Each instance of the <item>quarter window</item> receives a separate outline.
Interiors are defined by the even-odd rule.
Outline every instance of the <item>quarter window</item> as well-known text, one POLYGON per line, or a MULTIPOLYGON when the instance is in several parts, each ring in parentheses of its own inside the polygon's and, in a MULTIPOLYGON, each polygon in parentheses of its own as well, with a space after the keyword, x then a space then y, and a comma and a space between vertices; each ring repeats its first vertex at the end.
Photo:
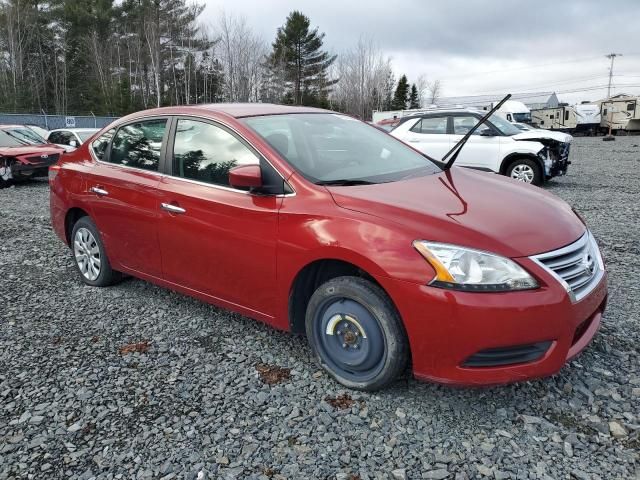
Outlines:
MULTIPOLYGON (((115 128, 109 130, 92 142, 91 147, 94 153, 99 160, 103 160, 106 152, 107 147, 112 139, 115 132, 115 128)), ((52 143, 57 143, 56 141, 52 143)))
POLYGON ((139 122, 123 126, 119 129, 114 137, 108 161, 111 163, 148 170, 157 171, 159 166, 159 162, 162 143, 167 123, 166 119, 139 122))
POLYGON ((447 117, 430 117, 428 118, 423 118, 414 125, 411 129, 412 132, 426 134, 447 134, 447 117))
POLYGON ((218 185, 229 186, 228 175, 231 168, 240 165, 259 165, 259 159, 244 143, 224 129, 208 123, 192 120, 179 119, 177 125, 173 153, 173 174, 180 177, 218 185))

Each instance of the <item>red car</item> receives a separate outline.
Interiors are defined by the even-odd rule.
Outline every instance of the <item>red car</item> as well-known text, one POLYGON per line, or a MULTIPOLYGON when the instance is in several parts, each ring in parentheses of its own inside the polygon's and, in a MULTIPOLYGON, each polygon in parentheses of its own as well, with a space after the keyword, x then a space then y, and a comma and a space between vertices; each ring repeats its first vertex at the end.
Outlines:
POLYGON ((607 298, 606 272, 598 246, 581 218, 566 203, 543 191, 496 175, 455 168, 445 171, 409 146, 365 123, 337 113, 309 108, 255 104, 220 105, 163 108, 132 114, 107 127, 73 153, 64 156, 50 172, 52 224, 60 238, 70 246, 82 280, 93 287, 110 285, 126 273, 238 312, 283 330, 306 334, 321 365, 339 382, 354 389, 373 390, 389 384, 409 364, 420 379, 467 385, 498 384, 554 374, 589 343, 599 327, 607 298))
POLYGON ((63 150, 59 147, 49 144, 28 127, 16 125, 0 125, 0 189, 9 186, 13 180, 27 179, 36 176, 46 176, 48 167, 57 162, 63 150))

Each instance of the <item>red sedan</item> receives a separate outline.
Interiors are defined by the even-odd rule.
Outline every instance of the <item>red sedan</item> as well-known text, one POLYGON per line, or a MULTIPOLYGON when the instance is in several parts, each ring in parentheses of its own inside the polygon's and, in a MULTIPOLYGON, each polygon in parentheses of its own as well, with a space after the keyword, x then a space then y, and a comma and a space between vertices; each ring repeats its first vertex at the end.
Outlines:
POLYGON ((405 144, 361 121, 325 110, 258 104, 161 108, 129 115, 103 130, 75 152, 64 156, 50 173, 52 223, 58 235, 70 247, 82 281, 91 286, 108 286, 126 273, 247 315, 283 330, 305 333, 321 365, 339 382, 351 388, 373 390, 389 384, 410 363, 417 378, 467 385, 504 383, 553 374, 590 343, 600 324, 607 297, 606 274, 600 251, 591 233, 569 205, 540 189, 494 175, 456 168, 446 171, 405 144))
POLYGON ((0 125, 0 188, 8 187, 12 181, 30 178, 36 176, 46 176, 49 165, 56 163, 64 150, 54 145, 48 143, 28 127, 17 125, 0 125))

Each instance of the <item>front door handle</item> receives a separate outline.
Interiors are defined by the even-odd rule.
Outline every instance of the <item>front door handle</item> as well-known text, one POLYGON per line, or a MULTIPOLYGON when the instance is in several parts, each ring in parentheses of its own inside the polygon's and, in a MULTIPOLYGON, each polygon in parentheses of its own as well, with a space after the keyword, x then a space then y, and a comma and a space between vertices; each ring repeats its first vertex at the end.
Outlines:
POLYGON ((108 191, 107 191, 100 187, 92 187, 88 190, 91 192, 96 194, 97 195, 102 196, 106 196, 109 194, 108 191))
POLYGON ((408 142, 414 143, 418 143, 421 141, 418 139, 408 139, 408 142))
POLYGON ((161 209, 162 209, 170 213, 177 214, 182 214, 187 213, 185 209, 175 205, 167 203, 161 203, 161 209))

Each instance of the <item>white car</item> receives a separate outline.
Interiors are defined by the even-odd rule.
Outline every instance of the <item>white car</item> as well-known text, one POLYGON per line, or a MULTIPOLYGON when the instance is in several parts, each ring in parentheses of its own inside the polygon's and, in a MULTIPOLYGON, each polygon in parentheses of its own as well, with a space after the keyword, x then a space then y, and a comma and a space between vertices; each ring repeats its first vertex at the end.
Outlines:
MULTIPOLYGON (((456 165, 506 175, 523 182, 540 185, 550 178, 565 174, 569 165, 570 135, 565 135, 561 138, 546 131, 522 131, 506 120, 493 114, 469 139, 456 160, 456 165)), ((483 116, 481 111, 456 109, 447 111, 440 110, 409 117, 402 118, 398 126, 389 133, 433 158, 440 160, 483 116)))
POLYGON ((96 128, 68 128, 64 129, 56 129, 49 132, 47 139, 48 142, 63 147, 67 151, 72 151, 82 144, 94 134, 100 130, 96 128))

